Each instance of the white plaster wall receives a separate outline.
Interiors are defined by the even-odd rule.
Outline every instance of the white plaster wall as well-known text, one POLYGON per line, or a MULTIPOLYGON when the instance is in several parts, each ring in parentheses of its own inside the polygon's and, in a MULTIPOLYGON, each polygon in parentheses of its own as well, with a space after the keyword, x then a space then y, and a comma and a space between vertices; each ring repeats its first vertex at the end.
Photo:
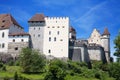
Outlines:
POLYGON ((67 17, 62 18, 64 17, 47 17, 45 18, 46 24, 44 32, 44 47, 43 45, 44 49, 43 47, 44 53, 46 55, 51 55, 55 57, 68 57, 68 46, 69 32, 69 18, 67 17), (51 35, 49 35, 49 31, 51 31, 51 35), (49 37, 51 37, 51 41, 49 41, 49 37), (56 37, 56 41, 54 41, 54 37, 56 37), (59 31, 59 35, 58 36, 57 31, 59 31), (49 53, 49 50, 51 50, 51 53, 49 53))
POLYGON ((89 43, 92 43, 101 44, 101 38, 100 40, 101 36, 100 34, 95 28, 91 34, 90 38, 88 40, 89 43))
POLYGON ((9 36, 9 42, 13 42, 13 38, 15 41, 16 42, 22 42, 21 40, 23 39, 23 42, 30 42, 29 41, 29 36, 27 35, 28 36, 25 35, 23 36, 16 36, 12 37, 14 36, 9 36))
POLYGON ((9 29, 3 29, 5 30, 0 30, 0 52, 2 52, 7 53, 8 51, 8 37, 9 29), (2 34, 4 31, 4 37, 2 39, 2 34), (4 43, 5 44, 3 49, 2 47, 3 42, 4 43))
POLYGON ((14 33, 23 32, 25 31, 21 28, 13 24, 13 25, 10 26, 9 33, 14 33))

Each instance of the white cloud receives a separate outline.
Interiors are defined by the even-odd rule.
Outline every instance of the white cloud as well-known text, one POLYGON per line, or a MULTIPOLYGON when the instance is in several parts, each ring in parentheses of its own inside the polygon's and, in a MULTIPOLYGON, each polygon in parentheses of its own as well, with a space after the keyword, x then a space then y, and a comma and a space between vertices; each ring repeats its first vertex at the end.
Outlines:
POLYGON ((95 24, 96 20, 99 16, 96 14, 94 13, 97 11, 107 3, 107 1, 103 1, 105 2, 102 2, 98 4, 91 8, 79 18, 78 18, 75 20, 74 21, 75 24, 77 24, 77 26, 87 31, 88 31, 93 28, 97 26, 92 26, 95 24))

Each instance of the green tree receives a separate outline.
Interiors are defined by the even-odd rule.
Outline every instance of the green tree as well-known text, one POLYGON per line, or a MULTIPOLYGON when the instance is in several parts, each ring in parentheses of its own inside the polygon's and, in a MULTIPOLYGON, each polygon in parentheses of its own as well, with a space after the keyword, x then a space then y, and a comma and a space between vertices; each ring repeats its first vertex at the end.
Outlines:
POLYGON ((23 48, 20 55, 20 66, 22 67, 23 71, 23 72, 28 73, 34 73, 41 72, 42 71, 44 66, 45 66, 45 56, 38 52, 38 51, 30 49, 31 48, 23 48))
POLYGON ((115 46, 114 49, 115 47, 115 51, 114 55, 117 56, 118 60, 119 63, 120 61, 120 31, 117 37, 116 35, 116 37, 114 41, 115 46))
POLYGON ((64 79, 66 75, 67 64, 61 60, 55 59, 51 60, 51 61, 49 65, 48 72, 47 72, 45 77, 44 80, 64 80, 64 79))
POLYGON ((109 72, 108 70, 110 77, 114 77, 116 80, 120 80, 120 71, 119 67, 120 69, 120 64, 118 63, 113 63, 109 64, 109 72))

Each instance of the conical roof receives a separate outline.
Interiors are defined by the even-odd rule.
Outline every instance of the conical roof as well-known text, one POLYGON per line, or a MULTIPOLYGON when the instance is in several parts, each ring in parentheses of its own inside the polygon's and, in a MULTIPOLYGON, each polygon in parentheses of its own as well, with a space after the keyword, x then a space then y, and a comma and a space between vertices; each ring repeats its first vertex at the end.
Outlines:
POLYGON ((105 28, 103 34, 101 35, 110 35, 110 34, 107 28, 105 28))

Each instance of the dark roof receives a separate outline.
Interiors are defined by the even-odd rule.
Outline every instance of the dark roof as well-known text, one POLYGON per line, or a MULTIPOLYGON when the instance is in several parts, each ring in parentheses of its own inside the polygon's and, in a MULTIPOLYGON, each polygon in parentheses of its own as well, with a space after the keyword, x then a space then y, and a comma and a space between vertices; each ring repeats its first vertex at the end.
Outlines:
POLYGON ((45 21, 44 18, 45 17, 44 14, 36 14, 27 22, 39 21, 45 21))
POLYGON ((12 33, 8 35, 10 36, 19 36, 28 35, 29 37, 29 33, 22 32, 20 33, 12 33))
POLYGON ((69 32, 75 32, 76 34, 76 30, 71 26, 69 28, 69 32))
POLYGON ((107 28, 105 28, 103 34, 101 35, 110 35, 110 34, 107 28))
POLYGON ((22 27, 21 27, 13 17, 9 14, 0 14, 0 29, 7 29, 12 25, 14 25, 12 24, 19 26, 17 27, 24 28, 22 27))

